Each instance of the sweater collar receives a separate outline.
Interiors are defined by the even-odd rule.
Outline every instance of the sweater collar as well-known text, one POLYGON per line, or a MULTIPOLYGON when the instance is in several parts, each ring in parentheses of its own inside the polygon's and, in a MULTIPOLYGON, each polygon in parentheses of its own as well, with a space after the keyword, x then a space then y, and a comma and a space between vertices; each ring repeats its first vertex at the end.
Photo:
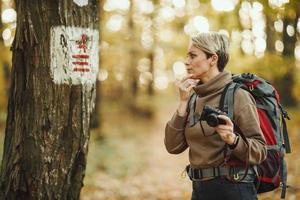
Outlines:
POLYGON ((212 79, 205 83, 202 83, 200 80, 199 84, 194 87, 194 91, 200 96, 206 96, 206 95, 214 93, 225 87, 226 84, 232 81, 231 77, 232 77, 231 73, 227 71, 223 71, 216 76, 212 78, 212 79))

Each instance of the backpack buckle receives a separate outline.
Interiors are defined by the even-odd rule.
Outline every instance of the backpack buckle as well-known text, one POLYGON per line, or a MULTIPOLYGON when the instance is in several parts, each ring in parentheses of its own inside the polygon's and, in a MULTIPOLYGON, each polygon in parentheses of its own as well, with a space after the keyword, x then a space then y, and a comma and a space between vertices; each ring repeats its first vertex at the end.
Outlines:
POLYGON ((240 179, 238 172, 237 174, 234 174, 233 177, 234 180, 237 181, 240 179))
POLYGON ((282 113, 283 111, 283 117, 289 120, 290 120, 290 118, 287 112, 288 111, 283 110, 282 113))
POLYGON ((253 91, 254 89, 253 85, 250 85, 249 88, 250 91, 253 91))

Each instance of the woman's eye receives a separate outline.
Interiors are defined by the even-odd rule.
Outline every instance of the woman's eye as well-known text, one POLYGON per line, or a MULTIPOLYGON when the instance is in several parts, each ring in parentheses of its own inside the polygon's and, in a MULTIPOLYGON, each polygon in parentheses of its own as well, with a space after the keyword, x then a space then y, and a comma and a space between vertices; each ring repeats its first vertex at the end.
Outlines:
POLYGON ((194 58, 198 55, 192 54, 187 54, 187 58, 195 59, 194 58))

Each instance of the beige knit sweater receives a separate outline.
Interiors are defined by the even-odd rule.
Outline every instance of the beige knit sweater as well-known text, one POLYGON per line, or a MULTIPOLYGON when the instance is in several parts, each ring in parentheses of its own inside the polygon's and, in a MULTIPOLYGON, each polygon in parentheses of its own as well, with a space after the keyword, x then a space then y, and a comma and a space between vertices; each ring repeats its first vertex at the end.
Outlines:
MULTIPOLYGON (((203 168, 216 167, 224 164, 224 154, 223 154, 225 143, 215 131, 204 122, 201 122, 205 132, 203 132, 199 123, 190 128, 187 124, 187 116, 183 117, 179 116, 176 111, 171 120, 167 124, 165 130, 165 145, 168 152, 174 154, 178 154, 184 151, 189 147, 189 158, 191 166, 195 168, 203 168)), ((248 92, 242 89, 238 89, 235 94, 234 99, 234 121, 235 123, 245 135, 249 143, 250 158, 249 156, 250 164, 257 164, 262 162, 266 157, 266 147, 264 138, 261 131, 257 112, 254 99, 248 92)), ((231 73, 224 71, 206 83, 198 84, 194 89, 198 96, 196 102, 196 106, 195 113, 201 114, 204 105, 208 105, 218 107, 222 91, 227 83, 231 82, 231 73)), ((241 137, 235 149, 228 151, 238 159, 245 160, 247 153, 247 146, 241 137)))

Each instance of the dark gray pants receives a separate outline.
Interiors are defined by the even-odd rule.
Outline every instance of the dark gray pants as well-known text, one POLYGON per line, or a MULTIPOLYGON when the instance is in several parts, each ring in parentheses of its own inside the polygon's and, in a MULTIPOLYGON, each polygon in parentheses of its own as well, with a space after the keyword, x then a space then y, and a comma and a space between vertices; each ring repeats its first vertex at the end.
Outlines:
POLYGON ((193 191, 191 200, 258 200, 257 195, 255 187, 253 183, 252 182, 244 183, 234 183, 230 181, 223 177, 219 177, 214 179, 205 181, 193 181, 193 191))

